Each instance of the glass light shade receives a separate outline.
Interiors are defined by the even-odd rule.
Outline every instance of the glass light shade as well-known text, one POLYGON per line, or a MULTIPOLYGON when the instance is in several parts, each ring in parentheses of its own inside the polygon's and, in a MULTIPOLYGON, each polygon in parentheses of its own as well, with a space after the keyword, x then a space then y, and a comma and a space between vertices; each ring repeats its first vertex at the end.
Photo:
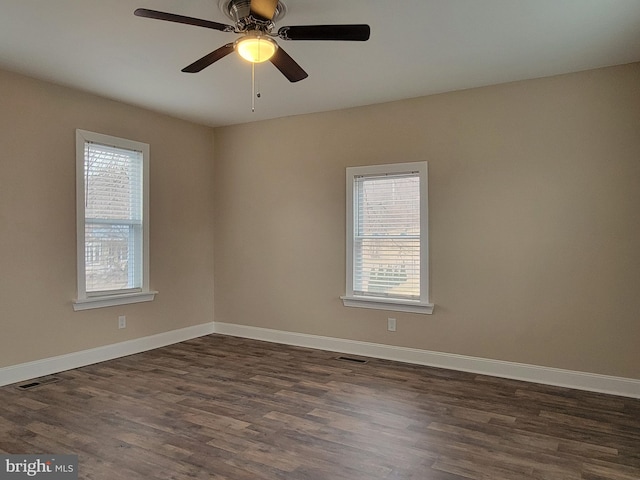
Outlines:
POLYGON ((236 44, 236 50, 243 58, 253 63, 260 63, 269 60, 274 54, 277 48, 275 41, 268 37, 262 36, 246 36, 238 41, 236 44))

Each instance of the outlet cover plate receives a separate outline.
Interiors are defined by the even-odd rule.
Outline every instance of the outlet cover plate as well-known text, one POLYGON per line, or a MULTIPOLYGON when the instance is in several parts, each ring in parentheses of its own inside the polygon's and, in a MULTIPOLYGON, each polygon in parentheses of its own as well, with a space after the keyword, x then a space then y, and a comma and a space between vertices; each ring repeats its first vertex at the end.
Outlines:
POLYGON ((397 331, 396 330, 396 319, 394 318, 388 318, 388 331, 393 332, 397 331))

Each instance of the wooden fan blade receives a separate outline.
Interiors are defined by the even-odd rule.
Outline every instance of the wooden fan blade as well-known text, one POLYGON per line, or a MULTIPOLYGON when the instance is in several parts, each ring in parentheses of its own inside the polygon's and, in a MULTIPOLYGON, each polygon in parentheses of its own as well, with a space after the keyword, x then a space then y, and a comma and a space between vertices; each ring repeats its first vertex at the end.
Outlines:
POLYGON ((308 77, 308 74, 280 47, 279 47, 269 61, 291 82, 297 82, 308 77))
POLYGON ((191 73, 195 73, 199 72, 210 65, 231 53, 234 51, 234 47, 233 43, 229 43, 217 49, 205 56, 196 61, 190 65, 182 69, 182 72, 191 73))
POLYGON ((141 17, 161 20, 208 28, 223 31, 232 32, 234 31, 234 27, 224 24, 212 21, 179 15, 163 12, 141 8, 139 8, 134 11, 134 15, 141 17))
POLYGON ((365 24, 351 24, 347 25, 319 25, 297 26, 289 26, 281 27, 278 32, 279 37, 286 40, 327 40, 350 41, 367 41, 370 37, 370 26, 365 24))
POLYGON ((278 4, 278 0, 251 0, 250 4, 250 8, 251 14, 255 15, 267 20, 272 20, 276 10, 278 4))

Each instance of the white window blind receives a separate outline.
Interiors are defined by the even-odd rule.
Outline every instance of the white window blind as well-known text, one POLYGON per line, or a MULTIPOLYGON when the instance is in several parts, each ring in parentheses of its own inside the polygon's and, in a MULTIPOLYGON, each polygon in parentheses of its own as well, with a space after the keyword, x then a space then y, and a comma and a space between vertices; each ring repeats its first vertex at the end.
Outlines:
POLYGON ((377 176, 360 176, 355 178, 354 191, 355 206, 354 233, 354 251, 353 290, 354 295, 380 296, 393 298, 418 300, 420 296, 420 179, 417 173, 377 176))
POLYGON ((89 142, 85 142, 85 249, 86 293, 116 291, 141 288, 143 218, 142 211, 142 187, 143 163, 142 152, 89 142))

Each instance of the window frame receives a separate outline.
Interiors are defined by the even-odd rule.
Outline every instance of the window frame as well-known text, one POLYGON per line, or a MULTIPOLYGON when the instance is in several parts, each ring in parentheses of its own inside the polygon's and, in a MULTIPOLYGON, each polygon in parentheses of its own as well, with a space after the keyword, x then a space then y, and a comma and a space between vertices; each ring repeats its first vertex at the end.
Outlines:
POLYGON ((77 129, 76 134, 76 208, 77 242, 77 298, 72 302, 74 311, 91 309, 150 301, 154 300, 156 292, 149 290, 149 144, 93 132, 77 129), (100 144, 117 148, 142 152, 142 224, 141 287, 103 292, 87 292, 86 287, 85 216, 85 145, 89 142, 100 144))
POLYGON ((433 314, 434 305, 429 300, 429 267, 428 234, 428 165, 426 161, 351 167, 346 167, 346 293, 341 298, 344 306, 424 314, 433 314), (409 174, 417 172, 420 180, 420 298, 416 300, 362 295, 354 293, 354 239, 356 215, 356 199, 354 194, 355 178, 363 176, 380 176, 409 174))

